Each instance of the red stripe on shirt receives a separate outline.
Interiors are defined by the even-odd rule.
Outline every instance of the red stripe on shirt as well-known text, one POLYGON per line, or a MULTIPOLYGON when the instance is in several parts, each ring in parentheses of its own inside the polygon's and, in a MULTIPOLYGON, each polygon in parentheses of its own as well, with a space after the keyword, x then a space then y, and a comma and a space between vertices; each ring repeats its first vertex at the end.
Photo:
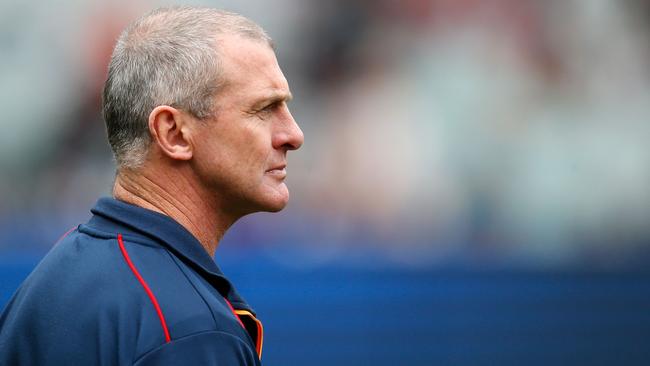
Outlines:
POLYGON ((55 242, 54 246, 55 246, 65 238, 73 231, 78 227, 76 226, 75 226, 71 228, 66 232, 55 242))
POLYGON ((165 338, 166 343, 169 343, 171 340, 167 325, 164 316, 156 298, 146 282, 142 277, 132 262, 124 245, 122 237, 122 234, 118 234, 118 237, 117 237, 120 249, 123 255, 125 260, 133 273, 136 277, 144 289, 152 303, 156 311, 162 327, 164 332, 165 338))

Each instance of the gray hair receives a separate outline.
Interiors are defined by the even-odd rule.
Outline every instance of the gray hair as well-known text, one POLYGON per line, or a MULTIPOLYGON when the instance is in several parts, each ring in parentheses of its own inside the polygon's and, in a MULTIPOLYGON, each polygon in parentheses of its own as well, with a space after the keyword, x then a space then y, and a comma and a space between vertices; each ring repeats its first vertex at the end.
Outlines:
POLYGON ((232 34, 265 42, 273 48, 271 39, 263 29, 252 21, 238 14, 210 8, 184 7, 158 8, 145 15, 127 27, 118 39, 109 64, 108 75, 103 92, 103 115, 106 125, 109 142, 119 168, 138 168, 144 163, 151 141, 148 126, 149 115, 156 106, 167 105, 184 110, 201 120, 215 115, 214 96, 224 81, 219 65, 219 55, 216 42, 217 35, 232 34))

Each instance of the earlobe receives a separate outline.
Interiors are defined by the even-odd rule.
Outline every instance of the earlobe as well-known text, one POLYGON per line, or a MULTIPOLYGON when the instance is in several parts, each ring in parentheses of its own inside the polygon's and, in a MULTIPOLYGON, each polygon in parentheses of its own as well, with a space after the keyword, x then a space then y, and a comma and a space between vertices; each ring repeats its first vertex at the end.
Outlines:
POLYGON ((190 160, 193 154, 191 142, 188 135, 187 122, 187 116, 177 109, 170 106, 162 105, 153 109, 149 116, 148 125, 153 141, 165 156, 175 160, 190 160))

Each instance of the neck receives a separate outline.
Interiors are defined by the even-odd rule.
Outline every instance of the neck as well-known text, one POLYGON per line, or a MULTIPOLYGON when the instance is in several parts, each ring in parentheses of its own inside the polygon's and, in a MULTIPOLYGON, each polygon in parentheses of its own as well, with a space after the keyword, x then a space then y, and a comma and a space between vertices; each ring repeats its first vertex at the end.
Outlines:
POLYGON ((121 169, 118 173, 113 189, 113 195, 116 199, 167 215, 179 223, 195 236, 209 254, 214 257, 217 247, 226 230, 233 224, 235 220, 219 214, 218 208, 207 199, 200 188, 189 180, 185 174, 160 175, 150 170, 142 169, 137 171, 121 169))

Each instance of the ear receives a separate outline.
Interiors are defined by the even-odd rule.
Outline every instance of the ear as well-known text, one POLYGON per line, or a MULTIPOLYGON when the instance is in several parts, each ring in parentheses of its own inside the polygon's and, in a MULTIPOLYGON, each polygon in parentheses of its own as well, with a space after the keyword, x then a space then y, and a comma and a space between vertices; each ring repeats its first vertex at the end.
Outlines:
POLYGON ((193 153, 192 146, 190 142, 189 130, 187 125, 189 117, 185 115, 175 108, 165 105, 158 106, 149 114, 148 125, 153 140, 164 154, 169 157, 176 160, 191 160, 193 153))

